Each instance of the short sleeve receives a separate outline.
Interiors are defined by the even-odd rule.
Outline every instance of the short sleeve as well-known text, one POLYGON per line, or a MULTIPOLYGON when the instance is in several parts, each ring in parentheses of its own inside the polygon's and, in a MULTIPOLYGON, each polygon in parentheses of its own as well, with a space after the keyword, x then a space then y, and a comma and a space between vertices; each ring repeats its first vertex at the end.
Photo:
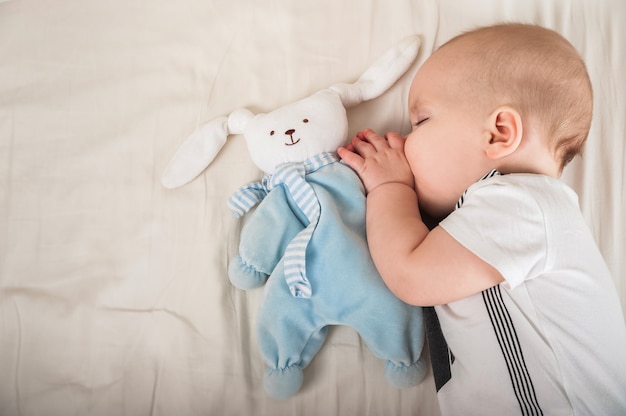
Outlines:
POLYGON ((441 222, 440 226, 462 245, 499 271, 511 288, 518 286, 526 280, 534 278, 543 272, 546 264, 547 251, 545 218, 540 206, 523 184, 513 183, 504 175, 479 182, 471 186, 465 195, 463 205, 441 222))

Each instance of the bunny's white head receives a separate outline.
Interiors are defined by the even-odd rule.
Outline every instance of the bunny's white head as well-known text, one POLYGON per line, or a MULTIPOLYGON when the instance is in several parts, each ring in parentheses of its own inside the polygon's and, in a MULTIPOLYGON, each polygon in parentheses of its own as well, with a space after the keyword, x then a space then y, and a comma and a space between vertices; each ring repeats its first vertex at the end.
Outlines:
POLYGON ((325 152, 333 152, 346 141, 348 130, 348 122, 345 109, 339 95, 335 91, 329 89, 318 92, 308 97, 281 107, 269 113, 254 115, 246 110, 239 110, 229 116, 229 125, 231 117, 240 118, 249 118, 243 132, 251 158, 256 165, 266 173, 273 173, 276 167, 282 164, 292 162, 302 162, 317 154, 325 152))

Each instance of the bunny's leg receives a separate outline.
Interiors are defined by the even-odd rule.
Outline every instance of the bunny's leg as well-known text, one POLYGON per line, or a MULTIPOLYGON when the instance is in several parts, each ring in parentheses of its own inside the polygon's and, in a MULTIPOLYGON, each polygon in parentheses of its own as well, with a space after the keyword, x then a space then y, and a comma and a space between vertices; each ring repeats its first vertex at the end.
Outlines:
POLYGON ((359 316, 348 324, 358 331, 362 338, 374 355, 387 361, 385 367, 385 375, 388 381, 396 387, 401 388, 417 385, 423 378, 426 372, 426 364, 422 354, 424 343, 424 333, 421 308, 409 306, 397 299, 388 291, 381 291, 371 301, 372 307, 369 312, 359 316), (374 319, 364 319, 364 316, 370 316, 374 319), (385 319, 380 319, 381 315, 385 319))
POLYGON ((236 287, 246 290, 255 288, 263 285, 284 254, 286 248, 291 241, 304 227, 289 205, 287 197, 283 188, 279 187, 271 191, 254 212, 250 215, 241 232, 240 239, 239 254, 233 258, 229 264, 228 274, 230 282, 236 287))
POLYGON ((282 274, 279 273, 270 277, 266 286, 266 297, 259 313, 258 320, 258 340, 262 355, 267 366, 264 378, 264 386, 268 395, 280 399, 285 399, 293 395, 300 389, 303 379, 303 369, 308 365, 324 343, 327 335, 327 327, 313 312, 313 306, 312 299, 295 298, 291 294, 282 274))

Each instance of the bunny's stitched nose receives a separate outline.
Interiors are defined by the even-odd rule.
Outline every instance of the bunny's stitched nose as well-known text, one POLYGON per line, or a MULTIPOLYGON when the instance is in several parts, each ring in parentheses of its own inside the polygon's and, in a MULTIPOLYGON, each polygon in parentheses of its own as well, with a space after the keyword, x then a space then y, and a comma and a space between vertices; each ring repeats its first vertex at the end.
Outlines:
POLYGON ((294 139, 293 134, 295 133, 295 129, 290 129, 285 131, 285 135, 288 135, 289 137, 289 142, 284 144, 287 146, 292 146, 300 142, 300 140, 299 138, 295 140, 294 139))

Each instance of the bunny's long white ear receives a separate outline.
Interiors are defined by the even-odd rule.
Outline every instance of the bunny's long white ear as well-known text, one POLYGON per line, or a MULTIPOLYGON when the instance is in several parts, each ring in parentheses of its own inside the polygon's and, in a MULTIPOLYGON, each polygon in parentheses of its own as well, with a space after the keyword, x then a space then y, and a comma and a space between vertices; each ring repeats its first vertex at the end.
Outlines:
POLYGON ((161 182, 164 187, 171 189, 185 185, 199 175, 214 159, 225 143, 229 134, 240 134, 249 120, 253 117, 252 113, 244 109, 234 111, 229 117, 224 116, 215 119, 201 126, 188 137, 181 145, 167 166, 161 178, 161 182))
POLYGON ((418 35, 414 35, 406 38, 389 50, 372 64, 354 84, 337 84, 329 87, 340 95, 342 102, 345 107, 350 107, 365 101, 373 99, 379 96, 391 87, 409 68, 417 57, 420 46, 420 39, 418 35))

